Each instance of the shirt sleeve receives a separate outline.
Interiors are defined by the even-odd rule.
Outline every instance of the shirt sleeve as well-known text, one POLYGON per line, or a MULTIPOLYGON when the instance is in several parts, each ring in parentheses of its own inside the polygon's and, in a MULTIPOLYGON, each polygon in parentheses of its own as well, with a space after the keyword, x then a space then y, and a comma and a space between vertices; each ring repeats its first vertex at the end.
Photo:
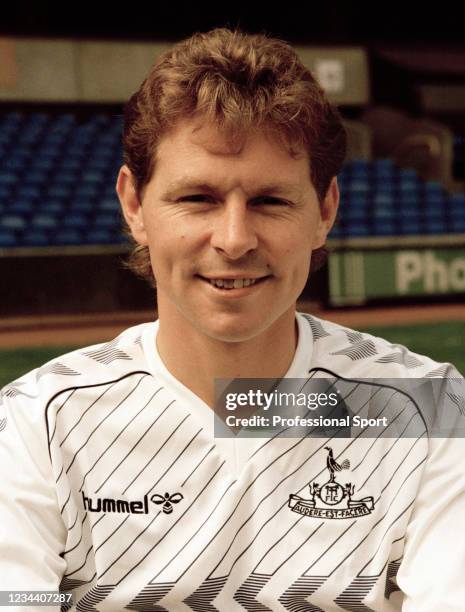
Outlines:
POLYGON ((4 389, 0 397, 0 590, 38 590, 57 591, 66 567, 62 554, 65 546, 67 530, 60 513, 48 447, 47 429, 43 407, 38 394, 30 383, 22 382, 4 389))
POLYGON ((446 392, 442 397, 442 409, 456 412, 456 428, 454 432, 448 427, 441 432, 433 430, 429 443, 428 457, 410 521, 406 533, 404 553, 397 577, 397 583, 404 595, 403 612, 463 612, 465 604, 465 447, 463 406, 465 406, 464 382, 462 378, 455 386, 455 390, 446 392))

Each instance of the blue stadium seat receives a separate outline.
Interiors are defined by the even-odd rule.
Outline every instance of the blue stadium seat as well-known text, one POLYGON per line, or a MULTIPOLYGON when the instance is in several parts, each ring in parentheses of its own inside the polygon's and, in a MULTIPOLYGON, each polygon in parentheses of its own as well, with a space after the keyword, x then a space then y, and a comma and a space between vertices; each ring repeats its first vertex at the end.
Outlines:
POLYGON ((24 185, 32 184, 30 185, 44 185, 48 182, 48 178, 47 173, 45 173, 41 170, 36 170, 28 169, 23 175, 20 182, 24 185))
POLYGON ((443 206, 438 205, 425 202, 423 209, 423 211, 425 218, 433 220, 440 219, 445 217, 445 210, 443 206))
POLYGON ((369 226, 365 223, 360 223, 350 222, 347 226, 347 235, 351 237, 362 237, 371 235, 371 231, 369 226))
POLYGON ((4 171, 0 171, 0 184, 10 184, 10 185, 18 182, 19 178, 19 175, 15 172, 11 170, 2 170, 4 171))
POLYGON ((47 158, 41 158, 39 157, 34 159, 30 167, 34 170, 45 170, 45 171, 54 169, 55 162, 51 159, 47 158))
POLYGON ((98 204, 98 208, 101 210, 115 211, 119 211, 120 206, 118 198, 116 194, 112 197, 104 197, 99 200, 98 204))
POLYGON ((48 197, 46 201, 41 205, 40 209, 47 213, 55 213, 53 214, 61 213, 65 210, 66 204, 66 200, 59 198, 54 198, 48 197))
POLYGON ((25 198, 29 198, 32 200, 34 200, 41 196, 41 189, 39 186, 31 184, 20 184, 17 189, 16 194, 17 196, 25 198))
POLYGON ((62 171, 78 172, 81 170, 82 162, 84 155, 82 157, 75 155, 77 154, 72 155, 68 155, 67 151, 66 157, 62 158, 56 169, 58 174, 62 171))
POLYGON ((75 197, 85 197, 92 198, 95 200, 97 199, 99 192, 99 185, 90 183, 88 184, 80 184, 75 192, 75 197))
POLYGON ((9 204, 9 208, 12 214, 21 216, 25 218, 29 215, 34 211, 34 206, 33 202, 29 199, 25 198, 26 199, 15 199, 9 204))
POLYGON ((84 238, 81 232, 72 228, 67 230, 58 230, 54 235, 52 244, 61 245, 78 245, 84 243, 84 238))
POLYGON ((384 206, 382 207, 380 206, 373 210, 372 217, 376 220, 394 219, 397 215, 396 210, 391 206, 384 206))
POLYGON ((41 214, 37 214, 32 217, 30 221, 32 227, 44 229, 58 229, 59 225, 57 217, 53 214, 49 214, 43 213, 41 214))
POLYGON ((4 248, 17 247, 18 245, 18 241, 16 237, 15 232, 6 230, 0 227, 0 248, 4 248))
POLYGON ((371 190, 369 183, 363 180, 359 179, 355 180, 352 180, 348 185, 347 189, 348 193, 352 194, 353 193, 359 193, 370 192, 371 190))
POLYGON ((450 209, 455 213, 460 213, 461 211, 465 211, 465 194, 460 193, 450 194, 447 200, 446 208, 450 209))
POLYGON ((400 220, 413 221, 418 218, 420 218, 421 212, 419 206, 406 206, 402 205, 400 212, 400 220))
POLYGON ((437 219, 426 218, 424 224, 424 231, 428 234, 440 234, 444 233, 447 229, 447 224, 445 220, 437 218, 437 219))
POLYGON ((114 242, 113 234, 110 230, 100 229, 92 229, 85 234, 85 242, 88 244, 113 244, 114 242))
POLYGON ((395 174, 396 170, 395 166, 392 160, 388 158, 383 159, 377 159, 372 162, 373 171, 374 175, 378 178, 384 178, 391 179, 394 174, 395 174))
POLYGON ((0 227, 4 229, 17 230, 22 230, 27 226, 27 222, 23 215, 19 214, 8 214, 0 216, 0 227))
POLYGON ((87 183, 95 184, 100 185, 103 181, 104 177, 104 173, 93 170, 87 170, 82 173, 81 180, 87 183))
POLYGON ((47 196, 52 197, 67 199, 69 198, 72 192, 72 185, 64 185, 66 184, 59 185, 55 184, 48 187, 47 191, 46 189, 47 196))
POLYGON ((96 205, 93 199, 86 196, 76 196, 71 200, 70 205, 70 209, 76 212, 80 211, 85 212, 91 212, 96 209, 96 205))
POLYGON ((88 220, 86 215, 77 213, 67 213, 63 218, 60 225, 66 228, 80 228, 85 229, 89 224, 88 220))
POLYGON ((399 227, 398 232, 402 235, 417 235, 421 233, 421 222, 419 218, 415 219, 402 219, 399 227))
POLYGON ((402 192, 397 195, 396 199, 400 207, 401 206, 403 211, 404 210, 410 207, 416 208, 419 207, 421 200, 419 194, 410 192, 402 192))
POLYGON ((374 224, 374 234, 380 236, 394 236, 397 234, 397 230, 396 225, 393 220, 387 220, 383 219, 383 221, 374 224))
POLYGON ((30 229, 23 232, 21 239, 21 243, 26 246, 31 247, 42 247, 50 245, 50 240, 46 233, 42 231, 38 230, 30 229))
POLYGON ((78 177, 78 173, 74 171, 70 170, 61 170, 56 172, 54 179, 55 185, 69 185, 73 186, 77 183, 78 177))
POLYGON ((461 217, 457 218, 454 218, 450 219, 450 231, 451 231, 455 233, 465 233, 465 217, 461 217))
POLYGON ((10 195, 12 190, 11 186, 8 184, 0 184, 0 202, 2 202, 6 200, 10 195))
POLYGON ((343 212, 343 218, 348 220, 349 222, 353 220, 369 222, 371 216, 368 208, 349 208, 343 212))
POLYGON ((108 229, 113 227, 120 222, 116 214, 97 214, 93 220, 93 226, 102 229, 108 229))
POLYGON ((395 195, 393 193, 383 192, 376 192, 373 197, 373 204, 376 206, 380 205, 381 206, 394 206, 396 201, 395 195))

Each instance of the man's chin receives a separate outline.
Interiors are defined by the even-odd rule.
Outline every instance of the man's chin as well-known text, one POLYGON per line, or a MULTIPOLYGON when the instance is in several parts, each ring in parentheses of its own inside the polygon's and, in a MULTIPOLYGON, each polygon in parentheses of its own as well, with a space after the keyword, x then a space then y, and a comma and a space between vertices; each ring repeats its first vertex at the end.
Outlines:
POLYGON ((258 337, 264 331, 261 326, 255 325, 256 326, 251 325, 245 326, 241 324, 236 325, 231 324, 227 325, 211 325, 203 329, 204 333, 212 339, 222 342, 231 343, 237 343, 246 342, 258 337))
POLYGON ((267 319, 238 314, 234 315, 230 314, 229 315, 217 316, 212 320, 204 321, 199 329, 210 338, 221 342, 232 343, 236 343, 247 342, 255 339, 257 340, 268 331, 272 331, 280 316, 267 319))

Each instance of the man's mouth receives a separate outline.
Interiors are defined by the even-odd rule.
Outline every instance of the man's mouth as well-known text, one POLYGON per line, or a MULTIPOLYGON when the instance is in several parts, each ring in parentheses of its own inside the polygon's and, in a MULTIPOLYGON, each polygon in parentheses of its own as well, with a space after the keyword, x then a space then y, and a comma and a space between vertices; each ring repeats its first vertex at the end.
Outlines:
POLYGON ((233 278, 235 279, 227 278, 208 278, 198 275, 201 279, 209 283, 215 287, 224 290, 242 289, 242 288, 251 286, 262 282, 270 276, 267 276, 251 278, 233 278))

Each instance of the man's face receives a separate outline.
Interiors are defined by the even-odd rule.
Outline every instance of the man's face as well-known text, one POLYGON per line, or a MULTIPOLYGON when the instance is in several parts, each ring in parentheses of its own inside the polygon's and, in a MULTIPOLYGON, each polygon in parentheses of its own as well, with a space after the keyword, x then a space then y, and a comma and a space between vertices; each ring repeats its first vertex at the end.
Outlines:
POLYGON ((312 250, 323 245, 336 213, 338 194, 335 179, 321 208, 310 178, 308 155, 303 151, 298 158, 291 157, 285 148, 263 131, 250 134, 240 151, 231 148, 230 143, 214 125, 191 119, 182 121, 162 139, 158 147, 154 173, 144 191, 141 206, 127 195, 130 171, 123 168, 118 179, 118 190, 126 218, 138 243, 149 245, 152 266, 157 285, 158 305, 161 323, 177 325, 186 332, 195 331, 214 339, 230 342, 248 340, 277 325, 285 316, 293 320, 296 301, 307 280, 312 250), (126 179, 120 177, 126 171, 126 179))

